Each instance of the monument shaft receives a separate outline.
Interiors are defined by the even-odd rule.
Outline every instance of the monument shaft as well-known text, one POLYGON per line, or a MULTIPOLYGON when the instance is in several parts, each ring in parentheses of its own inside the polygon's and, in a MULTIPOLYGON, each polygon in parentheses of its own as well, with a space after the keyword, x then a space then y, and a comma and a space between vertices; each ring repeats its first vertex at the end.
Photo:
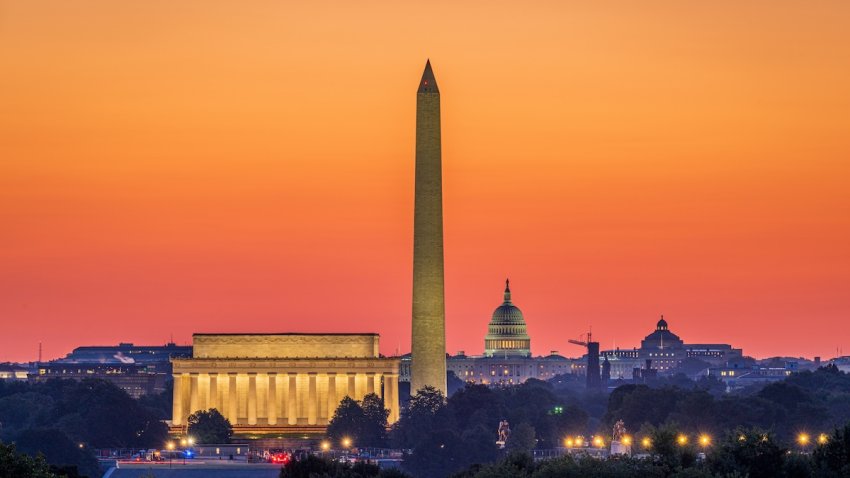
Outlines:
POLYGON ((411 394, 426 386, 433 386, 446 395, 444 272, 441 160, 440 95, 429 61, 422 76, 417 94, 415 172, 414 253, 413 283, 411 394))

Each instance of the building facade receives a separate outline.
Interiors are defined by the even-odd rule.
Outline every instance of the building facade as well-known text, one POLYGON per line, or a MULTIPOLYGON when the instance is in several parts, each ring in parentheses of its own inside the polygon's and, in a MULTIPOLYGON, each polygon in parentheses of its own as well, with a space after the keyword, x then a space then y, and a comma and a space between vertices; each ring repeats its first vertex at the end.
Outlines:
MULTIPOLYGON (((662 316, 656 325, 656 329, 648 335, 641 341, 640 348, 626 349, 618 348, 600 351, 599 358, 610 362, 610 379, 632 379, 635 372, 646 368, 649 363, 651 368, 661 374, 671 373, 687 359, 691 358, 700 360, 712 367, 722 367, 731 360, 743 357, 742 349, 734 348, 728 344, 688 344, 670 330, 667 322, 662 316)), ((574 361, 572 369, 575 374, 585 374, 587 365, 587 354, 581 358, 574 361)))
MULTIPOLYGON (((543 380, 547 380, 558 375, 571 373, 571 360, 560 355, 555 350, 546 356, 532 357, 531 352, 530 341, 524 316, 520 309, 512 302, 509 284, 507 280, 502 303, 495 309, 491 317, 484 340, 485 352, 480 356, 467 356, 463 351, 454 356, 446 355, 446 368, 458 378, 466 382, 498 386, 520 384, 531 378, 543 380)), ((409 354, 401 357, 401 369, 400 381, 410 381, 411 370, 416 361, 414 356, 409 354)))
POLYGON ((388 422, 394 423, 399 417, 398 383, 399 359, 381 357, 378 352, 379 338, 378 334, 194 334, 193 357, 173 360, 174 387, 172 429, 185 427, 188 416, 196 411, 216 408, 231 422, 236 433, 254 432, 323 431, 341 400, 347 396, 360 401, 366 394, 374 393, 382 397, 389 412, 388 422))
POLYGON ((171 358, 191 357, 192 346, 180 346, 173 343, 160 346, 141 346, 130 343, 121 343, 115 346, 85 346, 76 348, 63 358, 47 362, 40 362, 29 376, 29 381, 40 382, 55 378, 80 380, 90 378, 107 380, 126 392, 134 399, 145 395, 161 393, 166 390, 166 382, 171 379, 171 358))

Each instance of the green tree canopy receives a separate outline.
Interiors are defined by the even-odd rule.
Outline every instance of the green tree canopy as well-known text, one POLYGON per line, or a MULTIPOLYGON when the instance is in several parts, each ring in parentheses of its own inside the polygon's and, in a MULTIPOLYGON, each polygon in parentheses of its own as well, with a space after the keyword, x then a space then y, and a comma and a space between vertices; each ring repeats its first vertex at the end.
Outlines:
POLYGON ((233 432, 231 423, 215 408, 207 410, 199 410, 188 417, 188 432, 198 443, 207 444, 220 444, 229 443, 233 432))

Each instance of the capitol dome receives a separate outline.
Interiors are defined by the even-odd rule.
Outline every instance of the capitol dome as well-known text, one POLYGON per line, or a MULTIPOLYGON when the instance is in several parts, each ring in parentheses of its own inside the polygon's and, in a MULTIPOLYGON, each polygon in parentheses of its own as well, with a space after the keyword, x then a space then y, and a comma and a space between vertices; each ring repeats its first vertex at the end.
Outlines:
POLYGON ((488 329, 488 333, 485 338, 485 356, 520 356, 527 357, 531 355, 530 346, 530 340, 523 315, 520 309, 511 303, 511 293, 509 287, 509 281, 506 280, 506 286, 504 294, 504 301, 493 313, 488 329))

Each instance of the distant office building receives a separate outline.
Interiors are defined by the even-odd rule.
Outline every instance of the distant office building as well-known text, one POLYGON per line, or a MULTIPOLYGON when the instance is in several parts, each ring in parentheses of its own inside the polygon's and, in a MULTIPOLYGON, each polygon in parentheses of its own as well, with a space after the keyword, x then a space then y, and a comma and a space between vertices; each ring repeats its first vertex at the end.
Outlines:
POLYGON ((727 391, 731 391, 741 389, 753 384, 759 384, 773 382, 783 380, 792 374, 801 370, 798 362, 786 362, 783 366, 779 367, 773 366, 755 365, 747 367, 737 367, 733 366, 713 367, 709 369, 707 375, 717 378, 726 385, 727 391))
POLYGON ((161 346, 140 346, 129 343, 122 343, 116 346, 86 346, 76 348, 64 358, 37 364, 36 370, 29 375, 30 381, 39 382, 55 378, 80 380, 86 378, 94 378, 108 380, 136 399, 144 395, 161 393, 165 390, 167 381, 171 379, 171 358, 192 357, 192 346, 181 346, 171 343, 161 346))
POLYGON ((29 371, 28 367, 15 363, 2 363, 0 366, 0 380, 27 380, 29 371))

